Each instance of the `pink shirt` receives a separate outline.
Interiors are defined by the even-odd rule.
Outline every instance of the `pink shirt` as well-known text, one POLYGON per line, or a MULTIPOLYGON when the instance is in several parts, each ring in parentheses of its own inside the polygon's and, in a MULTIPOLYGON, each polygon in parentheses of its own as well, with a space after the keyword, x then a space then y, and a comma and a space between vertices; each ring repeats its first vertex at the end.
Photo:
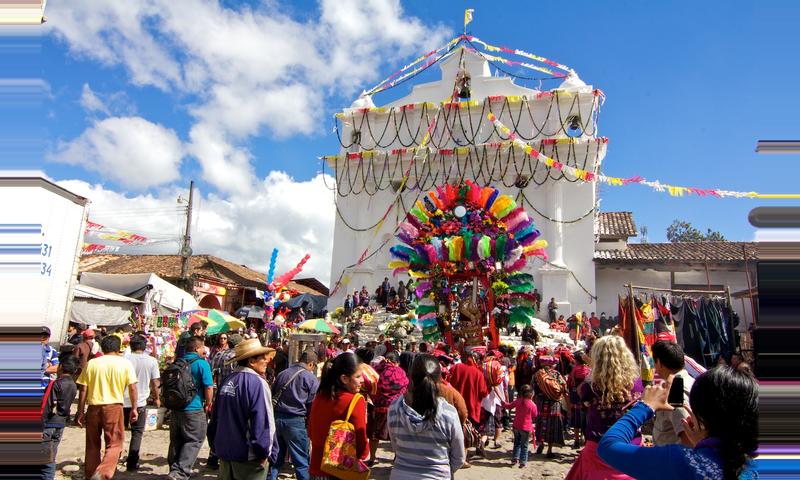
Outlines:
POLYGON ((513 428, 516 430, 520 430, 530 432, 534 430, 533 424, 534 420, 538 415, 538 411, 536 405, 531 399, 527 399, 523 397, 519 397, 514 402, 508 403, 504 403, 504 408, 511 409, 516 409, 516 414, 513 423, 513 428))

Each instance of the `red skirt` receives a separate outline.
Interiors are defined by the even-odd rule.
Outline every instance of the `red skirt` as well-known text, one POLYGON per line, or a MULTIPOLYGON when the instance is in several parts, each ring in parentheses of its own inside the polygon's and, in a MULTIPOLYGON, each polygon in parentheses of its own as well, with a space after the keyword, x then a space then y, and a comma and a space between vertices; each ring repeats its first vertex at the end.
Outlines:
POLYGON ((585 445, 564 480, 634 480, 633 478, 617 471, 608 465, 598 456, 597 451, 598 443, 596 442, 587 440, 585 445))

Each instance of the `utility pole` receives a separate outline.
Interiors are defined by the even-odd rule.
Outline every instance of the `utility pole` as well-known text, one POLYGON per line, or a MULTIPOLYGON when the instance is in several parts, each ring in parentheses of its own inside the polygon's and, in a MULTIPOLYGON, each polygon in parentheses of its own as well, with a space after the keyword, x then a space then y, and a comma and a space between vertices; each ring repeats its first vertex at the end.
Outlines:
POLYGON ((192 254, 191 243, 191 226, 193 202, 193 189, 194 181, 192 180, 190 184, 188 203, 186 217, 185 233, 183 239, 183 244, 180 253, 182 257, 181 276, 184 290, 191 294, 193 289, 192 283, 190 279, 190 259, 192 254))

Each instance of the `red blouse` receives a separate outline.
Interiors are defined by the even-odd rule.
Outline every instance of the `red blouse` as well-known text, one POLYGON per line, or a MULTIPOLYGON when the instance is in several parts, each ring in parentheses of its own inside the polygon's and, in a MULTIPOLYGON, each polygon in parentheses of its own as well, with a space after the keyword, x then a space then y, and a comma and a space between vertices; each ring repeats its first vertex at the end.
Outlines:
MULTIPOLYGON (((323 392, 319 392, 314 398, 308 420, 308 434, 312 445, 311 458, 309 466, 309 473, 314 476, 328 476, 320 469, 326 441, 331 423, 336 420, 344 420, 353 395, 351 392, 340 393, 334 401, 323 392)), ((367 458, 369 454, 369 446, 366 428, 366 403, 363 397, 357 401, 349 422, 355 426, 357 456, 362 460, 367 458)))

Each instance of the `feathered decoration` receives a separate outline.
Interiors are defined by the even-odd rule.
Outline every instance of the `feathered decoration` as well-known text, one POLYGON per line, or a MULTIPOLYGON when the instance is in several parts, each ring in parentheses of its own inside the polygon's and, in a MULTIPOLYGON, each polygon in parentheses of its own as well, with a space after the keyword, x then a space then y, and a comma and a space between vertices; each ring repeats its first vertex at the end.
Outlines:
POLYGON ((506 268, 506 271, 510 272, 514 272, 520 270, 526 266, 527 260, 525 257, 521 257, 512 264, 511 265, 511 266, 506 268))
POLYGON ((389 262, 388 266, 390 269, 405 268, 409 267, 409 263, 405 261, 401 260, 395 260, 390 262, 389 262))
POLYGON ((406 233, 410 238, 415 239, 419 236, 419 232, 417 228, 413 225, 408 222, 403 221, 398 224, 398 228, 402 231, 406 233))
POLYGON ((527 326, 531 325, 535 316, 535 311, 533 308, 524 306, 518 306, 510 308, 510 313, 509 324, 523 324, 527 326))
POLYGON ((429 263, 435 263, 439 261, 437 249, 431 244, 427 244, 422 246, 426 253, 429 263))
POLYGON ((410 262, 411 254, 415 253, 413 249, 404 245, 396 245, 390 248, 390 252, 393 257, 410 262))
POLYGON ((531 274, 519 272, 508 276, 505 280, 507 284, 511 285, 515 285, 525 283, 532 283, 534 279, 531 274))
MULTIPOLYGON (((422 298, 425 294, 427 292, 432 288, 432 283, 429 281, 425 281, 423 282, 419 282, 415 290, 415 295, 416 293, 417 298, 422 298)), ((417 308, 420 308, 424 306, 421 306, 417 308)))

